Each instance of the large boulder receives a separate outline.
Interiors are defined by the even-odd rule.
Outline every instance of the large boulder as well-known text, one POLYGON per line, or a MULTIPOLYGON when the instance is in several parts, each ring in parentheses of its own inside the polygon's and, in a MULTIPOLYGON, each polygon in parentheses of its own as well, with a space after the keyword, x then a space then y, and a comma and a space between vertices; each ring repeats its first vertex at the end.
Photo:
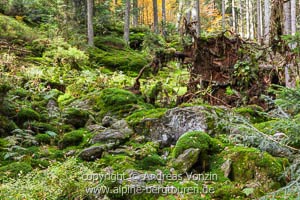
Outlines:
POLYGON ((180 173, 184 173, 189 171, 198 160, 199 155, 200 153, 200 149, 190 148, 191 149, 187 149, 181 154, 173 161, 173 167, 180 173))
POLYGON ((133 127, 136 133, 145 135, 148 139, 154 141, 158 141, 161 143, 162 147, 167 146, 174 145, 180 136, 185 133, 189 131, 207 131, 207 123, 206 118, 208 110, 202 106, 194 106, 192 107, 175 108, 167 111, 162 115, 158 115, 158 117, 152 117, 142 119, 139 123, 135 123, 133 127))
POLYGON ((133 134, 133 130, 130 128, 125 120, 120 120, 111 125, 111 128, 108 128, 101 132, 96 134, 92 139, 91 142, 92 144, 104 142, 109 142, 117 144, 120 144, 125 141, 133 134))

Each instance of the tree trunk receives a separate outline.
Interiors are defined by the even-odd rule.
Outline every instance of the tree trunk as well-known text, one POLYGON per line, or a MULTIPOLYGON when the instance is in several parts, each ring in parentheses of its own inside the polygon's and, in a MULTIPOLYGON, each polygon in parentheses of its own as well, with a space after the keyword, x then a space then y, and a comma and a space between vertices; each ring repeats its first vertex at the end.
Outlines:
POLYGON ((249 28, 250 32, 250 39, 253 40, 254 38, 254 27, 253 14, 254 10, 253 9, 253 5, 252 0, 249 0, 249 8, 248 12, 249 10, 250 25, 250 30, 249 28))
POLYGON ((166 34, 166 9, 165 0, 162 0, 162 34, 165 38, 166 34))
POLYGON ((246 38, 249 39, 250 35, 250 22, 249 19, 250 21, 249 12, 249 0, 246 0, 246 38))
POLYGON ((177 18, 177 26, 176 24, 178 32, 180 32, 181 24, 182 17, 183 11, 183 4, 182 0, 179 0, 179 4, 177 18))
POLYGON ((291 0, 291 33, 293 36, 296 32, 296 22, 297 24, 296 19, 296 0, 291 0))
POLYGON ((285 2, 283 6, 284 12, 284 34, 291 34, 291 3, 292 2, 289 1, 285 2))
POLYGON ((153 0, 153 16, 154 21, 153 23, 154 31, 157 35, 159 33, 158 24, 158 13, 157 0, 153 0))
POLYGON ((222 0, 222 30, 225 31, 225 0, 222 0))
POLYGON ((125 8, 124 25, 124 39, 126 44, 128 45, 129 43, 129 34, 130 18, 130 8, 131 4, 130 0, 126 0, 125 8))
POLYGON ((261 1, 259 0, 257 0, 256 8, 257 12, 257 40, 260 45, 261 43, 261 1))
POLYGON ((196 11, 196 20, 197 22, 196 27, 197 35, 199 36, 201 32, 201 28, 200 15, 200 0, 196 0, 195 4, 197 5, 195 5, 196 11))
POLYGON ((236 21, 235 6, 235 2, 234 1, 236 0, 232 0, 232 14, 233 28, 234 32, 238 31, 236 29, 236 21))
POLYGON ((139 12, 138 5, 138 0, 133 0, 133 20, 132 18, 133 22, 132 22, 134 27, 137 27, 138 25, 139 12))
POLYGON ((269 42, 270 38, 270 4, 269 0, 264 0, 264 15, 265 13, 264 18, 264 40, 266 45, 269 45, 270 41, 269 42))
POLYGON ((243 19, 243 9, 241 0, 239 0, 239 4, 240 16, 240 32, 242 38, 244 36, 244 32, 243 19))
POLYGON ((88 37, 88 45, 90 46, 94 46, 94 38, 93 21, 93 0, 87 0, 87 21, 88 37))

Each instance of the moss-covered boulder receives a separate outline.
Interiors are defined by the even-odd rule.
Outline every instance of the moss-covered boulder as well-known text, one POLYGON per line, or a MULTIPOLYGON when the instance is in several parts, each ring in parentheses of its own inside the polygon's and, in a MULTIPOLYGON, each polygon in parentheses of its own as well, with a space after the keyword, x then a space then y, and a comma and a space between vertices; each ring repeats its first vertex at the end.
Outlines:
POLYGON ((10 134, 13 130, 18 128, 16 124, 12 121, 7 118, 7 117, 0 115, 0 137, 4 137, 10 135, 10 134))
POLYGON ((180 173, 184 173, 189 171, 198 160, 199 155, 200 153, 200 149, 191 148, 186 150, 181 154, 179 155, 177 159, 174 160, 174 162, 172 162, 173 167, 180 173))
POLYGON ((74 108, 69 108, 71 109, 67 109, 64 115, 65 119, 65 123, 70 124, 77 129, 80 128, 84 127, 89 118, 89 113, 87 111, 74 108))
POLYGON ((40 143, 41 144, 50 144, 51 140, 51 136, 47 134, 37 134, 35 137, 36 141, 40 143))
POLYGON ((214 140, 207 134, 201 131, 192 131, 184 134, 179 138, 172 153, 173 158, 175 158, 175 162, 173 164, 175 168, 182 172, 190 169, 194 165, 196 170, 200 171, 204 171, 208 170, 209 166, 209 156, 220 151, 222 148, 222 143, 215 139, 214 140), (194 162, 192 166, 187 166, 182 164, 184 159, 191 158, 190 162, 194 162), (191 151, 185 151, 189 149, 191 151))
POLYGON ((59 141, 59 148, 62 149, 63 149, 69 146, 74 146, 78 145, 83 141, 84 135, 87 132, 84 130, 77 130, 64 134, 63 138, 59 141))
POLYGON ((149 155, 141 160, 135 161, 138 163, 136 164, 138 168, 143 170, 156 169, 159 167, 164 166, 166 164, 164 159, 160 156, 156 154, 151 154, 153 155, 149 155))
POLYGON ((24 122, 28 121, 32 121, 36 120, 36 121, 40 120, 41 117, 40 117, 39 113, 38 113, 34 110, 30 108, 22 108, 17 114, 17 122, 22 125, 24 122))
POLYGON ((139 97, 132 93, 128 91, 122 89, 114 88, 108 88, 103 90, 95 97, 96 103, 96 110, 99 110, 101 116, 108 115, 122 116, 126 116, 133 112, 135 110, 142 107, 144 103, 139 97))
POLYGON ((212 140, 212 138, 207 134, 201 131, 191 131, 193 132, 188 132, 182 135, 178 140, 173 151, 173 157, 177 158, 178 156, 186 150, 192 148, 199 149, 201 153, 202 152, 205 153, 209 153, 210 151, 215 152, 219 152, 217 151, 221 150, 222 144, 221 142, 217 142, 217 140, 212 140))
MULTIPOLYGON (((288 165, 288 160, 285 158, 278 158, 274 157, 267 153, 254 148, 240 147, 230 147, 225 151, 223 151, 219 154, 212 157, 211 161, 212 169, 212 173, 218 174, 221 181, 226 180, 222 174, 226 173, 222 169, 225 163, 230 160, 229 172, 228 177, 234 184, 239 185, 240 192, 243 192, 243 189, 248 188, 252 190, 251 195, 249 194, 252 198, 256 198, 264 194, 265 192, 274 190, 279 188, 284 185, 283 174, 284 170, 288 165)), ((232 195, 239 193, 238 191, 234 190, 230 187, 222 187, 224 188, 216 193, 227 193, 223 190, 228 190, 228 194, 231 198, 235 197, 232 195)))

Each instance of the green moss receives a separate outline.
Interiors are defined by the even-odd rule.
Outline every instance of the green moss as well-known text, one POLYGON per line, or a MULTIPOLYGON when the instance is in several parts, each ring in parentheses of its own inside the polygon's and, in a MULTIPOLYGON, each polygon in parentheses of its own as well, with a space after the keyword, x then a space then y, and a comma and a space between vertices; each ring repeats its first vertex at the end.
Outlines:
POLYGON ((17 116, 17 120, 20 124, 21 123, 28 121, 32 121, 37 120, 37 121, 40 119, 40 115, 34 110, 30 108, 23 108, 18 112, 17 116))
POLYGON ((239 188, 235 185, 229 182, 225 183, 227 184, 218 185, 218 187, 215 187, 216 189, 213 195, 212 195, 214 198, 227 200, 234 199, 245 199, 245 194, 242 193, 241 188, 239 188), (240 198, 237 198, 238 197, 240 198))
POLYGON ((117 172, 122 173, 126 170, 129 169, 133 169, 135 168, 135 164, 134 159, 128 156, 120 154, 118 155, 113 155, 106 153, 105 152, 102 156, 102 158, 94 162, 97 162, 97 164, 103 167, 111 167, 117 172))
POLYGON ((108 51, 103 50, 94 48, 95 49, 90 50, 90 55, 91 59, 95 61, 97 65, 101 65, 112 69, 116 69, 124 71, 132 71, 137 72, 142 68, 148 64, 147 56, 142 54, 142 53, 127 49, 123 50, 111 49, 108 51))
POLYGON ((263 176, 271 178, 275 181, 277 181, 284 169, 284 165, 287 165, 287 160, 284 161, 283 159, 273 157, 265 152, 261 152, 257 149, 253 148, 238 147, 234 147, 227 152, 229 160, 232 160, 232 173, 230 174, 230 178, 235 181, 247 181, 253 179, 257 176, 256 168, 260 168, 261 177, 259 178, 263 178, 263 176))
POLYGON ((108 88, 103 90, 99 93, 95 95, 96 106, 96 110, 100 110, 100 115, 103 116, 108 113, 112 115, 121 116, 127 115, 134 111, 142 106, 144 106, 142 100, 132 93, 128 91, 116 88, 108 88))
POLYGON ((249 105, 245 107, 236 108, 235 107, 234 112, 239 114, 247 118, 253 123, 257 123, 262 122, 268 120, 266 113, 264 113, 263 108, 260 107, 256 105, 249 105))
POLYGON ((48 123, 33 121, 34 122, 30 122, 31 129, 35 132, 38 133, 45 133, 47 131, 51 131, 56 133, 58 132, 57 128, 52 125, 48 123))
POLYGON ((15 178, 22 174, 25 174, 31 171, 32 171, 32 167, 29 163, 25 162, 16 162, 0 167, 0 181, 2 181, 8 178, 15 178))
POLYGON ((159 118, 163 116, 166 113, 167 109, 165 108, 158 108, 156 109, 144 110, 140 110, 135 112, 126 118, 127 122, 132 126, 134 126, 141 122, 144 119, 150 118, 151 119, 159 118))
POLYGON ((77 129, 80 128, 84 127, 89 118, 89 113, 86 111, 74 108, 69 108, 71 109, 66 110, 65 115, 64 113, 65 120, 66 118, 65 123, 70 124, 77 129))
POLYGON ((75 99, 71 94, 67 93, 64 94, 59 96, 57 101, 58 101, 59 106, 62 107, 67 105, 74 101, 75 99))
POLYGON ((18 128, 16 124, 12 121, 7 118, 7 117, 0 115, 0 137, 2 137, 10 135, 11 131, 12 131, 18 128))
POLYGON ((173 151, 173 157, 177 158, 178 156, 186 150, 190 148, 196 148, 200 149, 200 152, 205 153, 211 151, 209 150, 214 151, 219 150, 218 145, 222 143, 216 140, 216 139, 212 141, 211 139, 212 139, 209 135, 201 131, 191 131, 193 132, 188 132, 184 134, 179 138, 173 151))
POLYGON ((160 156, 156 154, 151 154, 153 155, 150 155, 146 157, 139 161, 137 161, 137 166, 138 168, 143 170, 156 169, 159 167, 157 166, 165 166, 165 162, 160 156))
POLYGON ((50 144, 51 140, 51 136, 50 136, 47 134, 37 134, 35 137, 35 138, 37 141, 38 142, 41 144, 50 144))
POLYGON ((64 134, 63 138, 59 141, 59 146, 62 150, 63 149, 69 146, 74 146, 78 145, 83 141, 84 135, 87 132, 84 130, 77 130, 64 134))
POLYGON ((31 162, 31 166, 34 168, 39 168, 44 169, 48 167, 49 165, 50 167, 50 162, 48 160, 36 159, 32 159, 31 162))

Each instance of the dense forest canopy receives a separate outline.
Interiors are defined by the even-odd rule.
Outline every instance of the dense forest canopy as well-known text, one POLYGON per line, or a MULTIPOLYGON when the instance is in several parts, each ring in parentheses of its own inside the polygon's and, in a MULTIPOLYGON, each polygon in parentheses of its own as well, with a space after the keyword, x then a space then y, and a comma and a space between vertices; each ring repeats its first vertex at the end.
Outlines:
POLYGON ((300 0, 43 0, 0 0, 0 199, 6 200, 27 199, 31 200, 52 199, 92 200, 97 199, 123 200, 202 199, 300 199, 300 85, 300 0))

